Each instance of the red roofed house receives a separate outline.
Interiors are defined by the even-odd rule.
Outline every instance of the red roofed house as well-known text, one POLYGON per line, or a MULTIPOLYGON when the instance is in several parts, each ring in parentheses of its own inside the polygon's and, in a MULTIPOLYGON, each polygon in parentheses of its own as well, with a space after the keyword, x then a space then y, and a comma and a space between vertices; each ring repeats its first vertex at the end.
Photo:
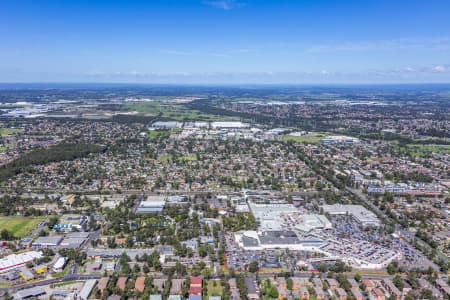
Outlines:
POLYGON ((189 294, 201 295, 202 293, 202 277, 198 276, 192 276, 190 279, 190 283, 189 294))

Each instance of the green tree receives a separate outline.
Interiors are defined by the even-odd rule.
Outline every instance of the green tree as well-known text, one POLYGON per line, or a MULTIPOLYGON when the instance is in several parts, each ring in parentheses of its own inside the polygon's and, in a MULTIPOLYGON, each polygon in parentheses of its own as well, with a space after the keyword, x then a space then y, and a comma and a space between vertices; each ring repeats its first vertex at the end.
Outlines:
POLYGON ((254 273, 256 273, 259 269, 259 265, 257 261, 252 261, 249 265, 249 272, 254 273))

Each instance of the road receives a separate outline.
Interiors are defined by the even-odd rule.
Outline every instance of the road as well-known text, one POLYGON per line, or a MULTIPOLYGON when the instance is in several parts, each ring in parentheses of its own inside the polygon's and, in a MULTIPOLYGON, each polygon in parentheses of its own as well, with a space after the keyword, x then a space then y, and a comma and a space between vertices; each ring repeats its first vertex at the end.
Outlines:
POLYGON ((36 236, 40 233, 42 229, 44 229, 49 221, 49 219, 47 219, 42 221, 28 234, 28 236, 26 237, 32 238, 36 236))
POLYGON ((103 276, 97 275, 84 275, 72 274, 68 274, 68 275, 58 278, 44 280, 36 282, 27 283, 16 285, 12 287, 6 288, 0 288, 0 290, 10 293, 8 294, 12 294, 20 290, 39 286, 42 286, 54 284, 67 281, 81 280, 98 279, 99 279, 103 276))

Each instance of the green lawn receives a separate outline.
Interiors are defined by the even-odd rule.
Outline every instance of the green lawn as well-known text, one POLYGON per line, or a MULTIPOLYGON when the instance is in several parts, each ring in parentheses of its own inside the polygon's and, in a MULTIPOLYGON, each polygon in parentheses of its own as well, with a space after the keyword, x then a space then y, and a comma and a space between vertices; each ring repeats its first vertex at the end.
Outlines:
POLYGON ((6 229, 12 233, 16 237, 20 238, 25 236, 31 231, 42 221, 46 219, 46 217, 30 217, 14 216, 12 217, 0 217, 0 230, 6 229))
MULTIPOLYGON (((189 155, 190 156, 182 156, 177 158, 178 161, 196 161, 198 157, 189 155)), ((161 161, 173 161, 174 159, 172 155, 160 155, 159 157, 158 155, 158 160, 161 161)))
POLYGON ((222 288, 220 280, 209 280, 207 284, 208 297, 209 296, 222 296, 223 288, 222 288), (214 286, 214 281, 216 284, 216 286, 214 286))
POLYGON ((178 160, 183 161, 196 161, 197 159, 198 158, 194 155, 189 155, 191 156, 183 156, 178 158, 178 160))
POLYGON ((153 140, 158 138, 163 137, 167 138, 170 137, 171 132, 168 130, 150 130, 148 134, 149 139, 153 140))
POLYGON ((163 161, 171 161, 173 159, 172 155, 162 155, 158 157, 158 160, 163 161))
POLYGON ((432 145, 434 144, 427 145, 413 144, 409 144, 406 146, 410 154, 415 157, 422 157, 432 153, 440 153, 438 152, 446 153, 450 153, 450 145, 432 145))
POLYGON ((319 143, 321 139, 325 138, 326 137, 326 133, 311 133, 303 136, 296 136, 286 135, 282 136, 282 140, 285 141, 290 141, 306 143, 319 143))
POLYGON ((4 136, 13 134, 21 132, 21 129, 2 128, 0 128, 0 136, 4 136))

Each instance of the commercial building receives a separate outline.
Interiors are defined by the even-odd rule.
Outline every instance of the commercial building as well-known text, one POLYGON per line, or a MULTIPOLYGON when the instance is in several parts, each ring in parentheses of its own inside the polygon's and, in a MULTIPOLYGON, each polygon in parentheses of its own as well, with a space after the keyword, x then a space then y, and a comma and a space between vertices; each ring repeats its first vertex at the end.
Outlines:
POLYGON ((297 235, 294 231, 286 230, 282 230, 278 231, 262 231, 264 232, 248 231, 242 232, 235 235, 236 240, 239 246, 247 250, 253 250, 276 249, 283 248, 285 249, 296 250, 312 251, 323 252, 319 249, 327 244, 327 242, 319 239, 299 239, 297 235))
POLYGON ((60 219, 57 224, 55 224, 53 228, 56 230, 68 231, 72 231, 73 229, 80 230, 84 230, 85 227, 89 219, 85 216, 79 215, 63 215, 60 219))
POLYGON ((87 300, 92 291, 95 286, 97 282, 97 280, 95 279, 90 279, 92 280, 87 280, 84 285, 80 292, 79 297, 82 300, 87 300))
POLYGON ((152 213, 157 214, 161 214, 166 203, 166 198, 163 196, 148 196, 146 200, 145 201, 141 201, 136 211, 136 213, 141 214, 147 214, 152 213))
POLYGON ((205 128, 207 128, 209 127, 209 123, 208 122, 196 121, 194 122, 185 122, 184 124, 184 128, 187 129, 205 128))
POLYGON ((30 252, 26 252, 18 254, 12 254, 0 259, 0 273, 6 272, 13 269, 18 268, 25 265, 25 264, 34 260, 35 259, 39 259, 42 257, 42 253, 39 251, 28 251, 30 252))
POLYGON ((46 294, 45 290, 41 287, 32 287, 34 288, 24 289, 19 291, 14 295, 14 299, 20 300, 34 297, 38 297, 46 294))
POLYGON ((351 215, 354 219, 358 223, 365 227, 378 227, 382 225, 380 221, 375 214, 360 205, 349 205, 335 204, 333 205, 324 205, 320 207, 327 213, 330 215, 351 215))
POLYGON ((174 195, 172 196, 168 196, 167 199, 167 203, 170 204, 188 204, 187 197, 183 195, 174 195))
POLYGON ((169 129, 180 128, 182 125, 182 123, 173 121, 157 121, 152 124, 152 128, 159 129, 169 129))
POLYGON ((39 248, 51 247, 55 247, 59 245, 63 239, 62 236, 46 236, 42 237, 38 237, 32 244, 32 247, 39 248))
POLYGON ((53 267, 53 271, 56 272, 61 272, 64 268, 67 262, 67 259, 64 257, 59 257, 57 261, 54 263, 53 267))
POLYGON ((325 144, 336 143, 359 143, 359 139, 351 137, 345 136, 328 136, 328 137, 321 139, 321 142, 325 144))
POLYGON ((61 243, 60 245, 65 248, 77 248, 81 247, 81 246, 86 240, 86 238, 65 238, 61 243))
POLYGON ((21 268, 19 272, 19 276, 25 281, 33 280, 35 277, 34 275, 28 268, 24 267, 22 268, 21 268))
POLYGON ((240 122, 236 122, 230 121, 232 122, 212 122, 211 124, 211 128, 216 129, 237 129, 246 128, 250 127, 250 125, 246 123, 240 122))
POLYGON ((299 230, 303 232, 308 232, 314 229, 325 229, 332 228, 332 224, 325 216, 316 214, 307 214, 302 212, 292 204, 261 204, 250 201, 249 206, 251 211, 255 217, 260 223, 260 231, 294 230, 299 230))

